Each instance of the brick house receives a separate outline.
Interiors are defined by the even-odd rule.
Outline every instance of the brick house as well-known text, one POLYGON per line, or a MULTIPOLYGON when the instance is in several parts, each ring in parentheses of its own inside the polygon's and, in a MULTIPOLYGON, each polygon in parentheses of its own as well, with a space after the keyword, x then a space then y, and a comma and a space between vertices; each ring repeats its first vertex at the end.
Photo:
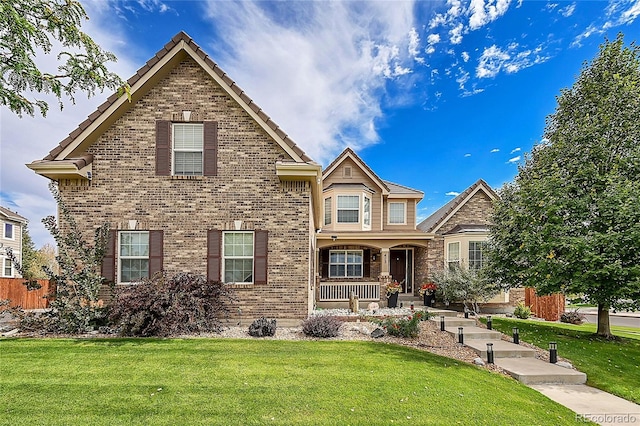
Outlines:
POLYGON ((113 95, 43 159, 27 165, 35 172, 57 182, 63 201, 88 234, 106 221, 112 226, 110 240, 102 271, 106 278, 118 284, 133 283, 162 269, 169 273, 192 272, 232 284, 239 299, 234 315, 249 320, 261 317, 304 319, 313 304, 315 234, 319 221, 321 193, 321 166, 310 159, 201 49, 186 33, 180 32, 130 79, 131 97, 113 95))
POLYGON ((20 215, 4 207, 0 206, 0 265, 1 263, 0 277, 9 278, 20 277, 13 264, 7 256, 6 248, 11 249, 19 264, 22 264, 22 232, 23 228, 29 221, 20 215))
POLYGON ((232 315, 248 321, 263 316, 280 319, 304 319, 315 306, 346 305, 350 291, 355 291, 362 301, 385 301, 384 286, 392 279, 401 282, 404 296, 416 295, 420 284, 426 280, 430 269, 452 260, 443 251, 458 242, 459 254, 487 238, 487 219, 495 193, 484 181, 479 181, 416 227, 417 207, 424 193, 380 178, 348 147, 323 171, 215 64, 187 34, 180 32, 130 79, 131 97, 113 95, 43 159, 27 165, 37 173, 56 182, 64 202, 87 235, 107 221, 112 229, 102 271, 105 278, 122 286, 163 270, 170 274, 191 272, 232 285, 239 300, 232 315))

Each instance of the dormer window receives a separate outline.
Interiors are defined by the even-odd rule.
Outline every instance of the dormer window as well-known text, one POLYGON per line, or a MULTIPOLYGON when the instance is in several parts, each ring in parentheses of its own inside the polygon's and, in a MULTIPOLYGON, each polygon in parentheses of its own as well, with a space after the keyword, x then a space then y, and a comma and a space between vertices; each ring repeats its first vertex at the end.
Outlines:
POLYGON ((406 202, 390 202, 388 212, 388 223, 397 225, 402 224, 406 224, 406 202))

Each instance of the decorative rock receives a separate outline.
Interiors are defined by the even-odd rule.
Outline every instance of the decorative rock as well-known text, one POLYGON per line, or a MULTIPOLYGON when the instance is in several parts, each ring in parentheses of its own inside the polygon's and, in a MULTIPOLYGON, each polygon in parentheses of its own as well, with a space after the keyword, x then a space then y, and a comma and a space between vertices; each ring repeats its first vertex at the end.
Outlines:
POLYGON ((371 337, 374 338, 380 338, 384 336, 385 334, 384 330, 378 327, 379 328, 377 328, 371 332, 371 337))
POLYGON ((17 328, 6 332, 1 335, 5 336, 11 336, 16 334, 20 331, 17 328))
POLYGON ((380 305, 379 304, 375 302, 372 302, 368 304, 367 309, 369 311, 375 311, 380 309, 380 305))
POLYGON ((573 369, 573 367, 571 363, 562 361, 560 361, 556 363, 556 365, 562 367, 570 369, 573 369))
POLYGON ((474 359, 473 362, 475 365, 484 366, 485 364, 485 362, 481 359, 483 358, 478 357, 474 359))

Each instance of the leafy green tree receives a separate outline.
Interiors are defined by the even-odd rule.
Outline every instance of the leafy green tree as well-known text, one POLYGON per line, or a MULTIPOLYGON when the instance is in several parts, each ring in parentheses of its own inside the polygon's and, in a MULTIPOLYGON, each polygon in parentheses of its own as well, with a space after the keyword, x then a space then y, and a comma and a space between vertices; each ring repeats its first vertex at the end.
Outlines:
POLYGON ((498 293, 499 289, 484 273, 483 269, 479 269, 468 268, 465 264, 447 269, 432 271, 430 277, 437 286, 436 295, 440 298, 447 304, 451 302, 462 302, 465 308, 477 313, 481 312, 480 311, 479 303, 485 303, 498 293))
POLYGON ((29 233, 28 226, 29 225, 25 224, 22 228, 22 262, 23 278, 30 280, 36 278, 37 272, 37 251, 34 243, 29 233))
POLYGON ((52 93, 57 99, 61 110, 63 96, 68 97, 74 103, 74 92, 85 91, 90 97, 98 90, 102 91, 106 88, 123 91, 129 94, 129 89, 119 77, 107 69, 105 63, 116 61, 115 54, 105 51, 80 29, 83 20, 87 20, 88 16, 79 1, 73 0, 0 0, 0 68, 1 72, 0 89, 0 102, 21 117, 24 112, 33 116, 36 109, 45 117, 49 107, 47 102, 42 99, 32 98, 34 93, 52 93), (36 56, 40 53, 51 54, 57 44, 63 49, 57 56, 58 70, 41 70, 36 64, 36 56))
POLYGON ((598 305, 598 334, 610 338, 609 310, 640 308, 640 49, 633 43, 626 47, 621 34, 615 41, 605 40, 592 63, 585 63, 573 87, 561 91, 555 113, 548 117, 543 142, 537 145, 519 168, 515 181, 504 186, 495 205, 488 256, 490 274, 505 287, 520 286, 534 286, 538 294, 561 292, 568 294, 584 294, 589 301, 598 305))

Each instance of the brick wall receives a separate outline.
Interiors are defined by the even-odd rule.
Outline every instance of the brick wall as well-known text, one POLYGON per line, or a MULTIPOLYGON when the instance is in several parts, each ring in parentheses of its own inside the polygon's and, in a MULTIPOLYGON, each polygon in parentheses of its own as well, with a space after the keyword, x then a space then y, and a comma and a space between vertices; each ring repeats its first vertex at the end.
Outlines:
POLYGON ((108 129, 88 150, 94 155, 93 180, 89 186, 73 181, 62 181, 60 189, 65 202, 84 229, 91 230, 106 221, 115 229, 127 229, 128 220, 138 220, 138 229, 164 230, 164 269, 171 274, 181 272, 206 273, 207 229, 230 229, 234 220, 243 220, 243 229, 268 230, 268 285, 244 285, 236 289, 240 301, 233 311, 247 321, 262 316, 276 318, 305 318, 308 306, 310 226, 310 187, 304 182, 281 183, 275 173, 275 164, 279 157, 289 159, 285 151, 230 97, 194 62, 189 58, 176 67, 108 129), (218 176, 183 180, 155 175, 155 120, 170 120, 183 110, 191 110, 198 120, 218 121, 218 176))

